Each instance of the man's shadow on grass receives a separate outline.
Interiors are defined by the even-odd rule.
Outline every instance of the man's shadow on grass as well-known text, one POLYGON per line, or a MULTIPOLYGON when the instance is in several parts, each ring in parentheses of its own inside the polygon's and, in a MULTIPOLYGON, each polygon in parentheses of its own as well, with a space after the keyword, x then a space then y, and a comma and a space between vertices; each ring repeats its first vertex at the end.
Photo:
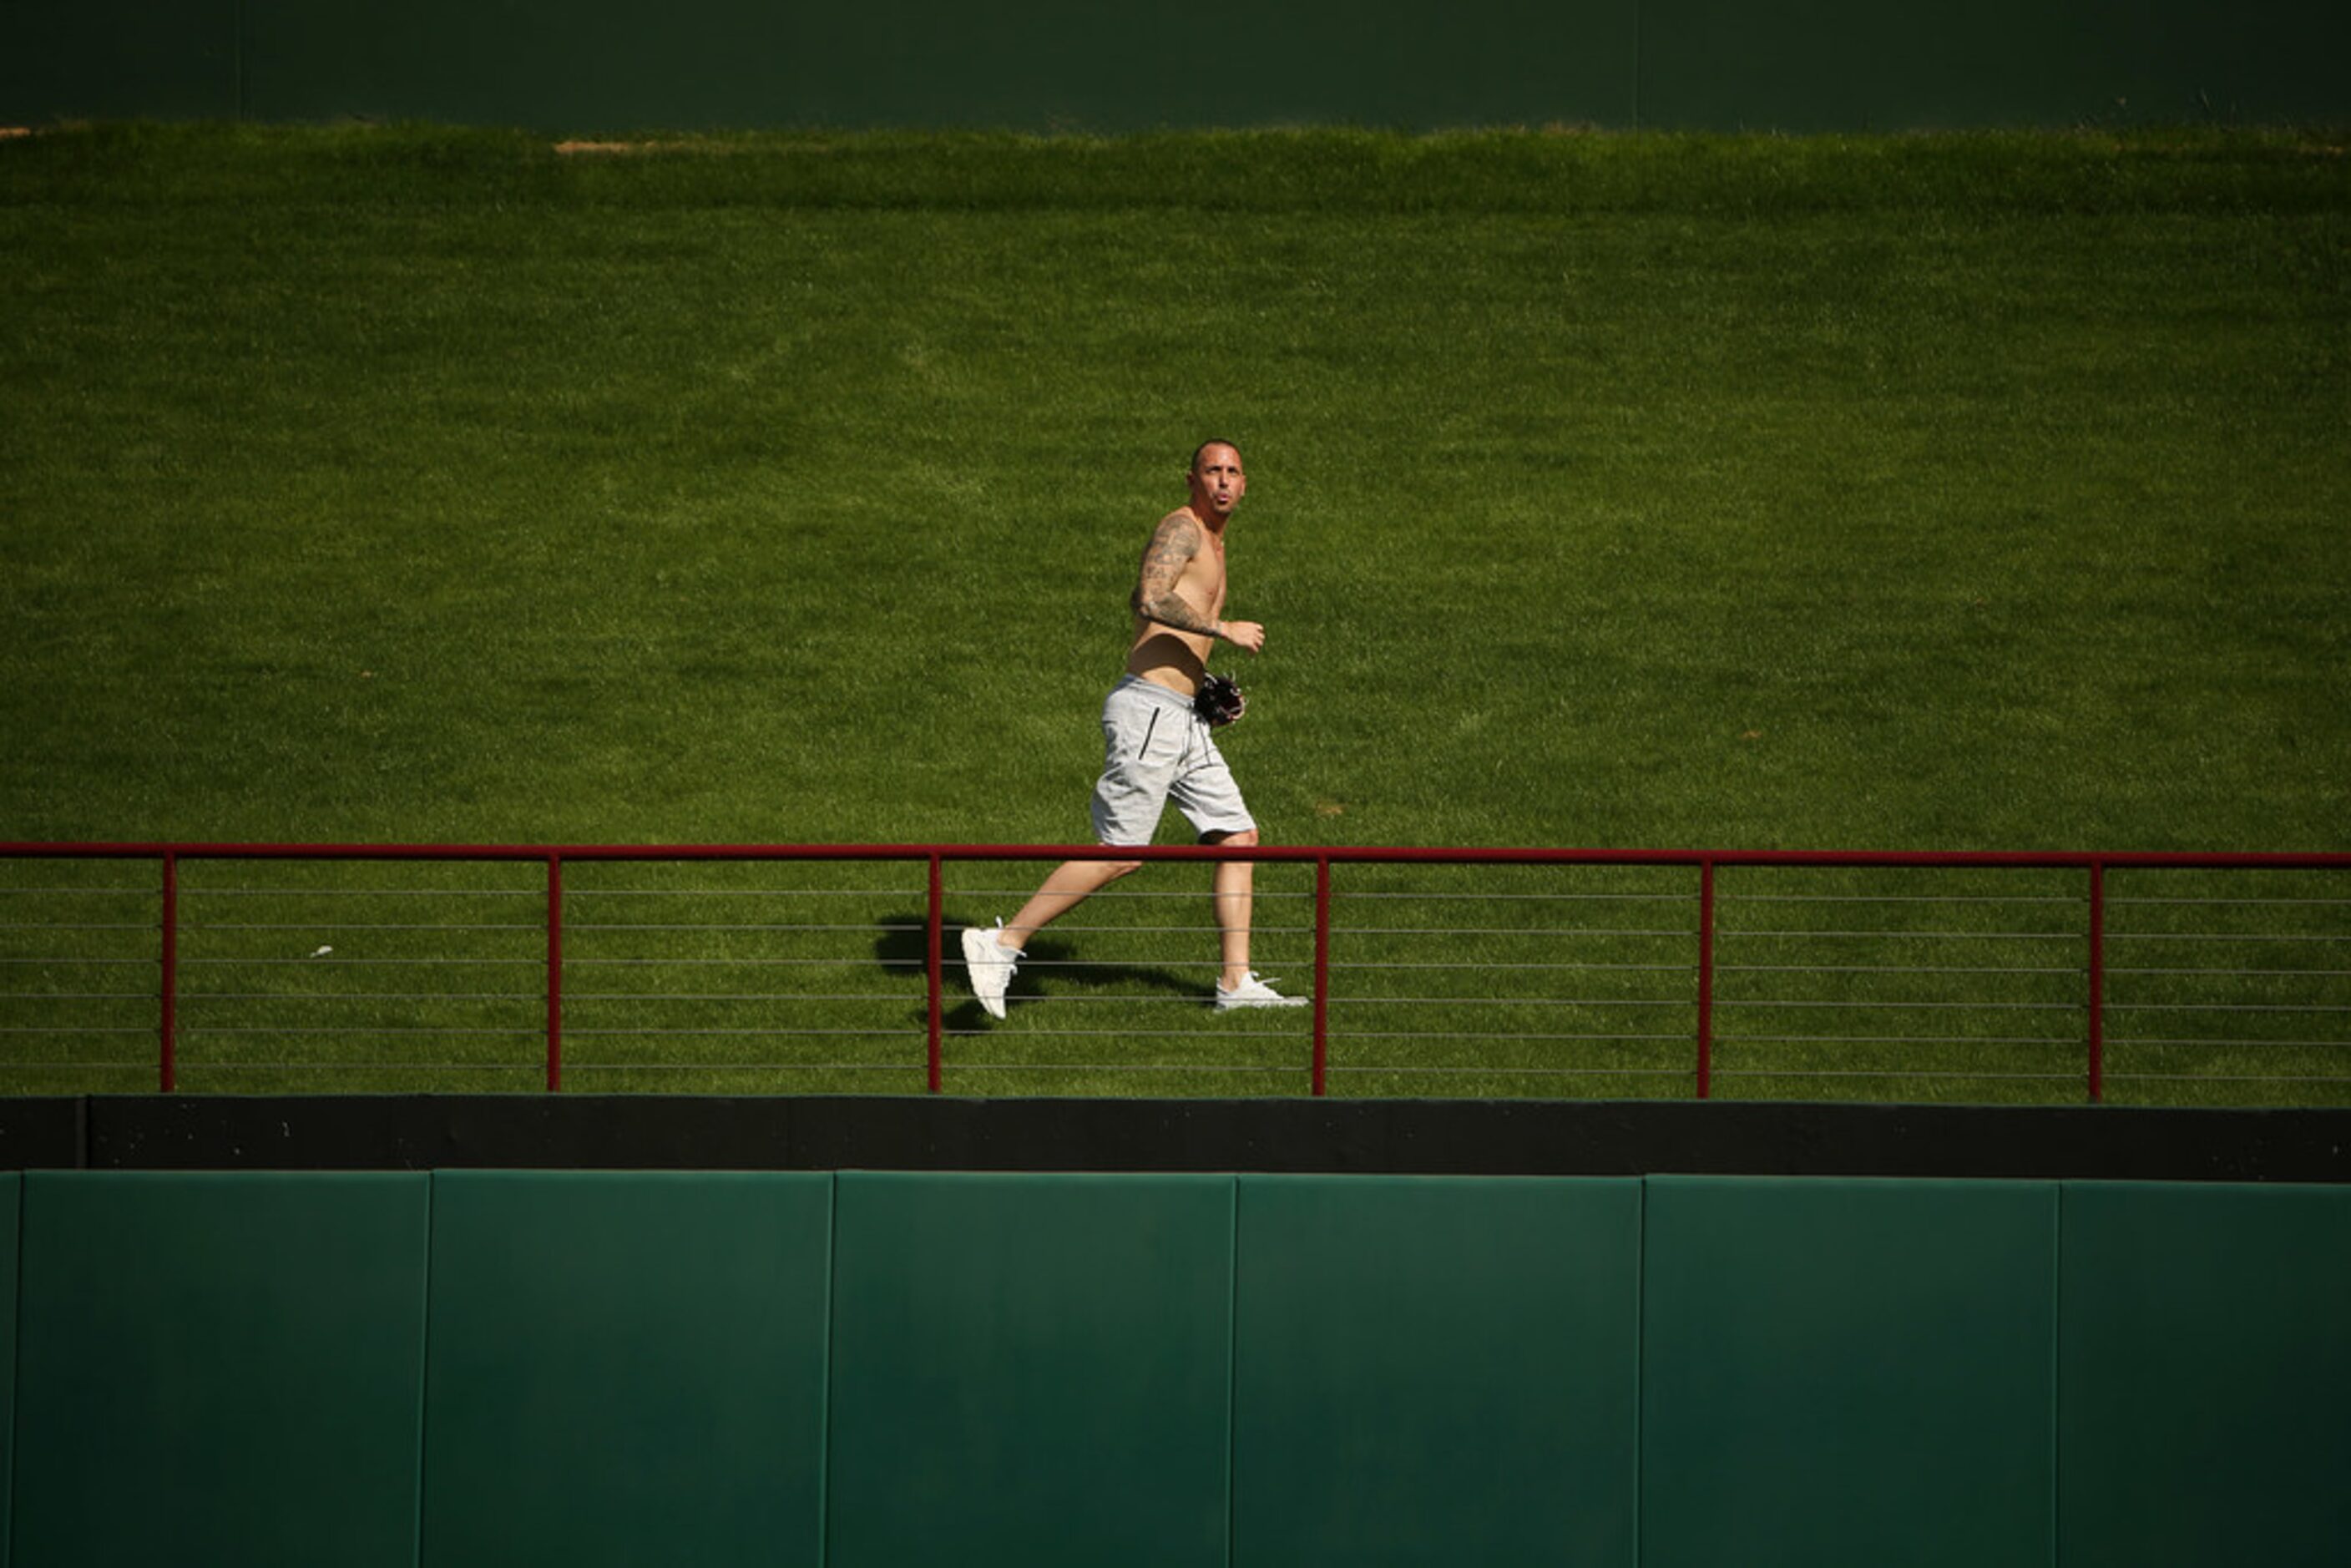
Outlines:
MULTIPOLYGON (((1139 988, 1206 998, 1202 984, 1160 966, 1081 962, 1071 943, 1049 936, 1033 937, 1007 991, 1008 1002, 1044 999, 1063 985, 1091 992, 1113 988, 1139 988)), ((921 977, 928 957, 926 913, 890 913, 877 922, 873 948, 876 960, 888 975, 921 977)), ((944 924, 942 941, 942 1023, 950 1030, 977 1030, 988 1021, 985 1010, 970 992, 960 945, 960 933, 967 923, 949 917, 944 924)), ((918 1007, 911 1016, 917 1022, 927 1021, 927 1009, 918 1007)))

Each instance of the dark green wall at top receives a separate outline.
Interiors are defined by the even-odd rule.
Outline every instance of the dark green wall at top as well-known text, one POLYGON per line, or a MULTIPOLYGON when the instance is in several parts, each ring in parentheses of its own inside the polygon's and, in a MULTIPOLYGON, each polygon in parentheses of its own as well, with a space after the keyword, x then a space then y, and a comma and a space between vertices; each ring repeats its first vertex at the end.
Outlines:
POLYGON ((1773 5, 1745 0, 1644 0, 1641 117, 1658 127, 1794 131, 1928 129, 2245 119, 2270 121, 2323 119, 2351 113, 2351 75, 2340 64, 2351 51, 2351 7, 2320 0, 1787 0, 1773 5))
POLYGON ((238 0, 0 0, 0 123, 28 124, 75 119, 231 119, 240 113, 238 0))
POLYGON ((2351 117, 2351 8, 2325 0, 1573 0, 1535 8, 1496 0, 1210 0, 1113 5, 1044 0, 993 8, 918 0, 820 5, 810 0, 432 0, 324 6, 308 0, 0 0, 0 123, 80 118, 417 119, 566 131, 886 126, 1095 131, 1346 123, 1414 129, 1562 123, 1622 128, 1848 130, 2223 119, 2292 120, 2351 117))

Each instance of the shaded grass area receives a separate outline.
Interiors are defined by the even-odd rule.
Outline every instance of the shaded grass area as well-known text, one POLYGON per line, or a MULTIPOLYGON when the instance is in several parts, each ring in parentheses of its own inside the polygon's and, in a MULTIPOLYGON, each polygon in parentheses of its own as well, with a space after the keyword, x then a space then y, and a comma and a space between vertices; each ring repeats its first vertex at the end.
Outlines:
MULTIPOLYGON (((2336 136, 2278 131, 1816 139, 1311 132, 1123 138, 749 137, 583 157, 500 132, 108 127, 0 142, 0 838, 472 841, 1069 841, 1084 837, 1097 703, 1121 656, 1134 554, 1204 435, 1243 444, 1253 487, 1234 535, 1235 612, 1270 628, 1229 752, 1270 837, 1284 842, 2009 849, 2351 849, 2351 614, 2338 566, 2351 473, 2351 171, 2336 136)), ((1593 904, 1430 902, 1364 925, 1477 924, 1453 969, 1407 969, 1420 936, 1342 938, 1333 1087, 1346 1092, 1678 1092, 1687 1004, 1566 1008, 1510 980, 1556 935, 1591 963, 1684 963, 1667 938, 1575 937, 1593 904)), ((572 1073, 580 1087, 914 1088, 897 1055, 921 988, 887 960, 921 894, 901 878, 831 925, 862 970, 820 977, 789 944, 705 931, 714 960, 627 1001, 625 931, 582 936, 572 1073), (684 997, 848 995, 781 1055, 759 1008, 684 997)), ((1206 983, 1205 873, 1161 867, 1137 900, 1098 900, 1023 974, 1056 1004, 950 1022, 974 1092, 1290 1092, 1303 1079, 1288 1019, 1199 1020, 1177 997, 1206 983)), ((482 1033, 325 1043, 287 1002, 189 1041, 191 1087, 416 1087, 531 1086, 533 1016, 515 998, 371 1003, 371 1019, 482 1033)), ((1743 1066, 1866 1072, 1875 1046, 1737 1043, 1730 1016, 1718 1092, 2070 1098, 2072 1063, 1954 1027, 1943 1082, 1738 1074, 1743 1066)), ((589 894, 577 920, 724 925, 757 897, 589 894)), ((2145 1047, 2151 1098, 2239 1096, 2194 1044, 2145 1047)), ((954 918, 1008 914, 1030 866, 956 896, 954 918)), ((2022 1018, 2071 998, 2055 975, 1991 995, 2022 1018)), ((267 933, 218 933, 220 959, 279 957, 267 933)), ((1296 980, 1296 938, 1268 929, 1259 967, 1296 980)), ((283 922, 308 931, 343 906, 326 886, 283 922)), ((79 1065, 25 1084, 111 1086, 79 1065)), ((2001 955, 2060 972, 2081 952, 2001 955)), ((92 1064, 135 1031, 75 1046, 92 1064)))

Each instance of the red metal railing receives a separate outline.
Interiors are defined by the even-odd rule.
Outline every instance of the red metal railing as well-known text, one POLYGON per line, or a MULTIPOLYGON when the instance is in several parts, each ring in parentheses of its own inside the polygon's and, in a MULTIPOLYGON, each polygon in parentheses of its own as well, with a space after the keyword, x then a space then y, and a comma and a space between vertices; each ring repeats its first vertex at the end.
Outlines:
MULTIPOLYGON (((1964 1000, 1857 1000, 1824 996, 1724 998, 1722 975, 1999 974, 1999 968, 1822 963, 1722 963, 1719 941, 1822 944, 1839 939, 2084 942, 2081 965, 2016 971, 2078 977, 2077 999, 1986 1002, 1980 1006, 2076 1010, 2082 1015, 2077 1091, 2095 1102, 2106 1096, 2110 977, 2287 974, 2287 970, 2110 967, 2112 943, 2185 940, 2191 935, 2151 930, 2120 938, 2109 931, 2111 872, 2299 873, 2351 871, 2351 854, 1848 852, 1258 846, 1107 847, 962 844, 623 846, 195 843, 0 843, 0 860, 154 860, 161 880, 156 1081, 166 1092, 179 1087, 183 867, 193 861, 539 862, 545 866, 544 1079, 548 1092, 562 1089, 565 1065, 566 866, 594 862, 910 862, 925 867, 924 992, 926 1085, 933 1093, 944 1089, 948 983, 945 945, 947 862, 1037 862, 1109 858, 1165 862, 1236 860, 1312 867, 1312 987, 1308 1079, 1312 1094, 1327 1093, 1332 1066, 1332 971, 1350 967, 1333 958, 1334 866, 1683 868, 1698 873, 1687 963, 1612 966, 1653 970, 1686 967, 1694 983, 1687 1075, 1698 1098, 1712 1096, 1722 1071, 1718 1033, 1724 1009, 1876 1008, 1885 1010, 1970 1005, 1964 1000), (1724 930, 1719 874, 1728 868, 1908 873, 2033 872, 2078 875, 2086 920, 2074 934, 2001 928, 1957 931, 1724 930)), ((2155 994, 2137 1008, 2166 1015, 2217 1011, 2351 1015, 2351 1002, 2169 1001, 2155 994)), ((1754 1034, 1730 1044, 1901 1045, 1904 1038, 1754 1034)), ((1763 895, 1812 905, 1902 901, 1899 895, 1820 893, 1763 895)), ((2351 898, 2231 900, 2199 897, 2141 901, 2212 906, 2234 902, 2351 906, 2351 898)), ((2331 932, 2261 937, 2273 943, 2351 942, 2331 932)), ((1371 964, 1355 968, 1468 968, 1474 965, 1371 964)), ((1991 1043, 2041 1047, 2063 1042, 2029 1037, 1991 1043)), ((1834 1070, 1783 1070, 1779 1076, 1831 1076, 1834 1070)), ((2209 941, 2253 940, 2257 934, 2210 936, 2209 941)), ((1955 898, 1927 896, 1909 903, 1953 904, 1955 898)), ((2319 967, 2312 975, 2351 976, 2351 970, 2319 967)), ((2156 1039, 2156 1046, 2191 1045, 2196 1041, 2156 1039)), ((1591 999, 1546 1005, 1611 1006, 1591 999)), ((1678 940, 1673 930, 1636 935, 1678 940)), ((1461 998, 1410 998, 1433 1006, 1461 998)), ((2072 894, 2042 904, 2076 902, 2072 894)))

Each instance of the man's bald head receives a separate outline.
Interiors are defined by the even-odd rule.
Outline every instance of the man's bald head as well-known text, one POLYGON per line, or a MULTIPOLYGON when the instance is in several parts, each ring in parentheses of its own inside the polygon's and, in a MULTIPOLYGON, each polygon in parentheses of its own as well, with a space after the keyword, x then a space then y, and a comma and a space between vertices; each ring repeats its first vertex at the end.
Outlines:
POLYGON ((1238 448, 1228 442, 1220 440, 1211 440, 1203 443, 1196 448, 1186 471, 1196 476, 1201 470, 1202 463, 1207 455, 1213 450, 1221 448, 1233 454, 1234 460, 1237 465, 1239 458, 1238 448))

